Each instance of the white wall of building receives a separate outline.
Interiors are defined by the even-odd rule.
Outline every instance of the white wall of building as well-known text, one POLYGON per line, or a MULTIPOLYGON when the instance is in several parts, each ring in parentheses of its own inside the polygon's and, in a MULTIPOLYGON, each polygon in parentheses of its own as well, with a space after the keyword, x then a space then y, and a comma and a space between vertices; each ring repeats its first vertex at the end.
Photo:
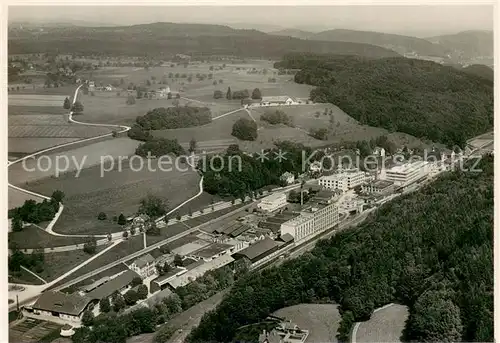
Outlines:
POLYGON ((258 205, 257 206, 260 210, 271 212, 276 210, 286 205, 287 203, 287 198, 285 193, 276 193, 262 199, 258 205))
POLYGON ((341 173, 321 177, 319 180, 319 185, 328 189, 337 189, 341 190, 345 192, 365 182, 366 177, 364 172, 358 171, 357 172, 341 173))
POLYGON ((395 185, 400 186, 406 185, 412 183, 428 174, 427 162, 421 161, 417 161, 415 162, 399 166, 396 166, 386 170, 385 171, 384 179, 390 181, 394 182, 395 185))

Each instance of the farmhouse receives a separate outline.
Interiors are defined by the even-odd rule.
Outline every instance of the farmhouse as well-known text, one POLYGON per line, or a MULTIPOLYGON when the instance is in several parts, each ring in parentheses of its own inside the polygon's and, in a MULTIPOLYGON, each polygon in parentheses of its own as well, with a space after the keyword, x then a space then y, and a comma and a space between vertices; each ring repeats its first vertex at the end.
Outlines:
POLYGON ((294 98, 287 96, 268 96, 266 97, 262 97, 261 101, 261 105, 263 106, 284 105, 295 105, 300 103, 294 98))
POLYGON ((80 295, 76 293, 71 294, 67 294, 60 292, 49 291, 41 294, 41 295, 32 307, 34 313, 40 315, 51 316, 70 321, 79 322, 83 313, 92 300, 92 298, 80 295))
POLYGON ((82 291, 86 293, 90 292, 98 287, 102 285, 110 280, 110 278, 111 277, 107 276, 100 279, 99 279, 91 284, 87 285, 82 287, 81 290, 82 291))
POLYGON ((147 254, 133 261, 129 268, 133 271, 140 275, 141 278, 144 279, 156 273, 155 258, 149 254, 147 254))

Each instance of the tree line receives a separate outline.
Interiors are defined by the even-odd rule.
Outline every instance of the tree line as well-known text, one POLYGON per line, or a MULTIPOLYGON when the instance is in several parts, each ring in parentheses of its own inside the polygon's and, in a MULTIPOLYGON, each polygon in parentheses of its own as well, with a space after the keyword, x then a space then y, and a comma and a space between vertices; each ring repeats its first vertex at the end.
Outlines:
POLYGON ((338 338, 345 341, 354 322, 368 320, 375 308, 394 302, 408 305, 410 313, 404 334, 405 341, 463 341, 488 342, 493 341, 493 171, 493 156, 486 156, 477 166, 482 172, 457 171, 448 173, 418 191, 403 196, 382 206, 361 225, 338 233, 330 239, 319 241, 312 251, 279 266, 259 272, 251 272, 237 282, 215 310, 204 315, 199 325, 188 338, 188 342, 232 342, 238 327, 261 321, 270 313, 280 308, 296 304, 332 301, 340 305, 342 317, 338 338))
POLYGON ((363 124, 385 128, 393 132, 398 131, 407 133, 417 137, 443 143, 450 147, 457 145, 463 148, 466 140, 490 129, 493 125, 493 83, 480 77, 429 61, 400 58, 367 59, 368 58, 319 55, 290 54, 276 66, 301 69, 295 76, 295 82, 318 86, 311 91, 310 98, 316 102, 328 102, 334 104, 363 124))
POLYGON ((295 174, 302 174, 302 152, 306 152, 306 156, 310 156, 312 149, 308 147, 288 141, 274 143, 277 147, 265 151, 267 158, 262 161, 256 155, 250 156, 242 152, 237 145, 228 147, 222 161, 215 159, 213 168, 204 168, 200 160, 198 169, 202 171, 204 176, 204 190, 211 194, 217 194, 223 196, 232 196, 240 198, 246 195, 251 195, 256 191, 266 186, 273 185, 284 185, 284 181, 280 179, 281 175, 285 172, 291 172, 295 174), (286 152, 286 160, 279 161, 274 158, 280 149, 286 152), (235 162, 241 159, 241 169, 235 162))

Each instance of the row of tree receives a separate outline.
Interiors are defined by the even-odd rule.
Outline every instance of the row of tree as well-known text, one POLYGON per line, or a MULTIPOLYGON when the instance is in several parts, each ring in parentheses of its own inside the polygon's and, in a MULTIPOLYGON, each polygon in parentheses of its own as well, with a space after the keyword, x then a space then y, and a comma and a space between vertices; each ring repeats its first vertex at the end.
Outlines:
POLYGON ((342 231, 329 239, 319 241, 312 251, 277 267, 250 273, 235 284, 216 310, 204 315, 198 328, 192 331, 188 342, 231 342, 239 326, 262 321, 271 312, 290 305, 323 301, 333 301, 340 304, 343 319, 338 339, 345 341, 354 321, 366 321, 376 308, 392 302, 408 305, 410 313, 405 332, 404 341, 493 342, 493 177, 494 163, 492 155, 483 158, 477 167, 483 172, 459 171, 447 173, 434 182, 417 191, 385 204, 358 227, 342 231))

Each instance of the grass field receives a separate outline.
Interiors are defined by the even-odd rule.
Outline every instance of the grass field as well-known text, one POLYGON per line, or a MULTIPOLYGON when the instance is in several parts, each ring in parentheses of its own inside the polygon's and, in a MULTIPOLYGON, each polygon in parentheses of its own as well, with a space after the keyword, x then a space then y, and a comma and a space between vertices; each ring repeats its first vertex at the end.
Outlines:
POLYGON ((82 138, 42 138, 44 137, 32 138, 25 137, 21 138, 8 138, 8 146, 9 154, 20 156, 24 156, 35 152, 67 143, 74 142, 79 140, 82 138))
MULTIPOLYGON (((309 335, 306 340, 306 342, 329 342, 333 343, 338 341, 336 337, 337 332, 341 319, 341 317, 338 309, 338 305, 330 304, 300 304, 293 306, 283 308, 273 313, 276 316, 286 318, 299 326, 299 328, 309 330, 309 335)), ((388 341, 377 341, 380 342, 390 342, 388 341)))
MULTIPOLYGON (((46 253, 45 256, 44 271, 36 274, 40 276, 40 277, 49 282, 55 279, 63 274, 68 271, 92 257, 93 256, 88 254, 81 250, 75 250, 66 252, 46 253)), ((97 246, 96 253, 101 251, 108 246, 97 246)))
POLYGON ((65 293, 71 293, 86 285, 88 285, 104 277, 109 276, 113 276, 121 272, 125 271, 129 269, 124 263, 118 265, 96 274, 91 277, 80 282, 76 284, 62 290, 61 291, 65 293))
POLYGON ((51 288, 69 281, 77 277, 93 271, 94 270, 116 261, 117 260, 133 253, 143 249, 143 240, 142 235, 137 235, 132 237, 125 241, 120 243, 102 255, 98 257, 90 262, 67 277, 54 284, 51 288))
POLYGON ((356 334, 356 342, 402 342, 401 338, 403 330, 404 330, 409 313, 407 307, 399 304, 393 304, 393 305, 374 312, 369 320, 360 324, 356 334))
POLYGON ((8 282, 11 283, 19 284, 36 285, 42 285, 43 283, 42 281, 30 273, 22 269, 18 272, 14 273, 9 272, 8 282))
POLYGON ((26 200, 30 200, 32 199, 38 202, 43 200, 43 198, 42 198, 22 192, 13 188, 9 187, 8 190, 8 209, 12 209, 13 208, 22 206, 26 200))
MULTIPOLYGON (((14 244, 20 249, 37 248, 46 248, 84 243, 88 240, 83 237, 73 237, 55 236, 48 233, 41 229, 32 225, 26 227, 21 231, 8 233, 9 248, 14 244)), ((39 225, 43 228, 43 223, 39 225)))
POLYGON ((9 117, 9 137, 16 138, 87 138, 101 135, 109 133, 112 131, 110 128, 93 126, 89 126, 71 123, 68 123, 62 115, 45 115, 17 115, 9 117))
MULTIPOLYGON (((70 162, 66 172, 74 175, 77 169, 77 165, 86 168, 100 164, 102 156, 110 156, 117 158, 120 156, 129 156, 135 153, 135 150, 140 142, 123 137, 125 138, 116 138, 86 145, 62 152, 43 154, 51 160, 48 163, 47 158, 39 159, 28 159, 25 164, 26 168, 20 163, 10 166, 8 172, 9 182, 15 185, 23 186, 30 182, 46 178, 54 177, 55 173, 56 160, 59 158, 61 162, 60 166, 64 167, 63 156, 66 156, 70 162), (36 165, 40 161, 39 166, 36 165)), ((52 192, 53 191, 49 191, 49 196, 52 192)))
MULTIPOLYGON (((60 95, 66 97, 66 96, 70 97, 73 96, 75 90, 78 85, 72 85, 70 84, 55 88, 43 88, 43 82, 35 84, 35 88, 30 84, 18 84, 21 88, 19 91, 10 91, 8 95, 16 95, 14 96, 22 95, 38 95, 36 96, 45 95, 60 95), (25 89, 21 89, 24 85, 25 89)), ((62 101, 61 103, 57 106, 62 106, 62 101)), ((9 84, 9 87, 15 86, 9 84)))
POLYGON ((65 95, 35 94, 9 94, 8 99, 8 104, 15 106, 32 106, 39 107, 37 106, 46 107, 62 107, 65 99, 65 95))
MULTIPOLYGON (((65 208, 54 228, 55 232, 75 234, 104 234, 123 230, 120 226, 112 221, 112 217, 121 213, 127 216, 136 213, 139 207, 140 200, 148 194, 153 194, 165 200, 171 209, 198 192, 199 176, 195 171, 189 170, 184 172, 173 169, 171 172, 149 171, 146 167, 136 172, 125 162, 121 172, 116 165, 115 170, 105 173, 101 176, 100 165, 84 169, 77 179, 72 172, 65 174, 57 178, 49 178, 29 183, 26 187, 32 191, 43 194, 49 194, 56 189, 62 190, 66 196, 64 202, 65 208), (107 213, 108 220, 101 221, 96 218, 100 211, 107 213)), ((139 164, 135 164, 136 169, 139 164)))
POLYGON ((65 114, 69 112, 68 110, 63 108, 62 104, 55 106, 40 106, 18 105, 14 105, 8 104, 8 113, 9 117, 19 115, 38 115, 42 114, 55 115, 60 115, 65 114))

